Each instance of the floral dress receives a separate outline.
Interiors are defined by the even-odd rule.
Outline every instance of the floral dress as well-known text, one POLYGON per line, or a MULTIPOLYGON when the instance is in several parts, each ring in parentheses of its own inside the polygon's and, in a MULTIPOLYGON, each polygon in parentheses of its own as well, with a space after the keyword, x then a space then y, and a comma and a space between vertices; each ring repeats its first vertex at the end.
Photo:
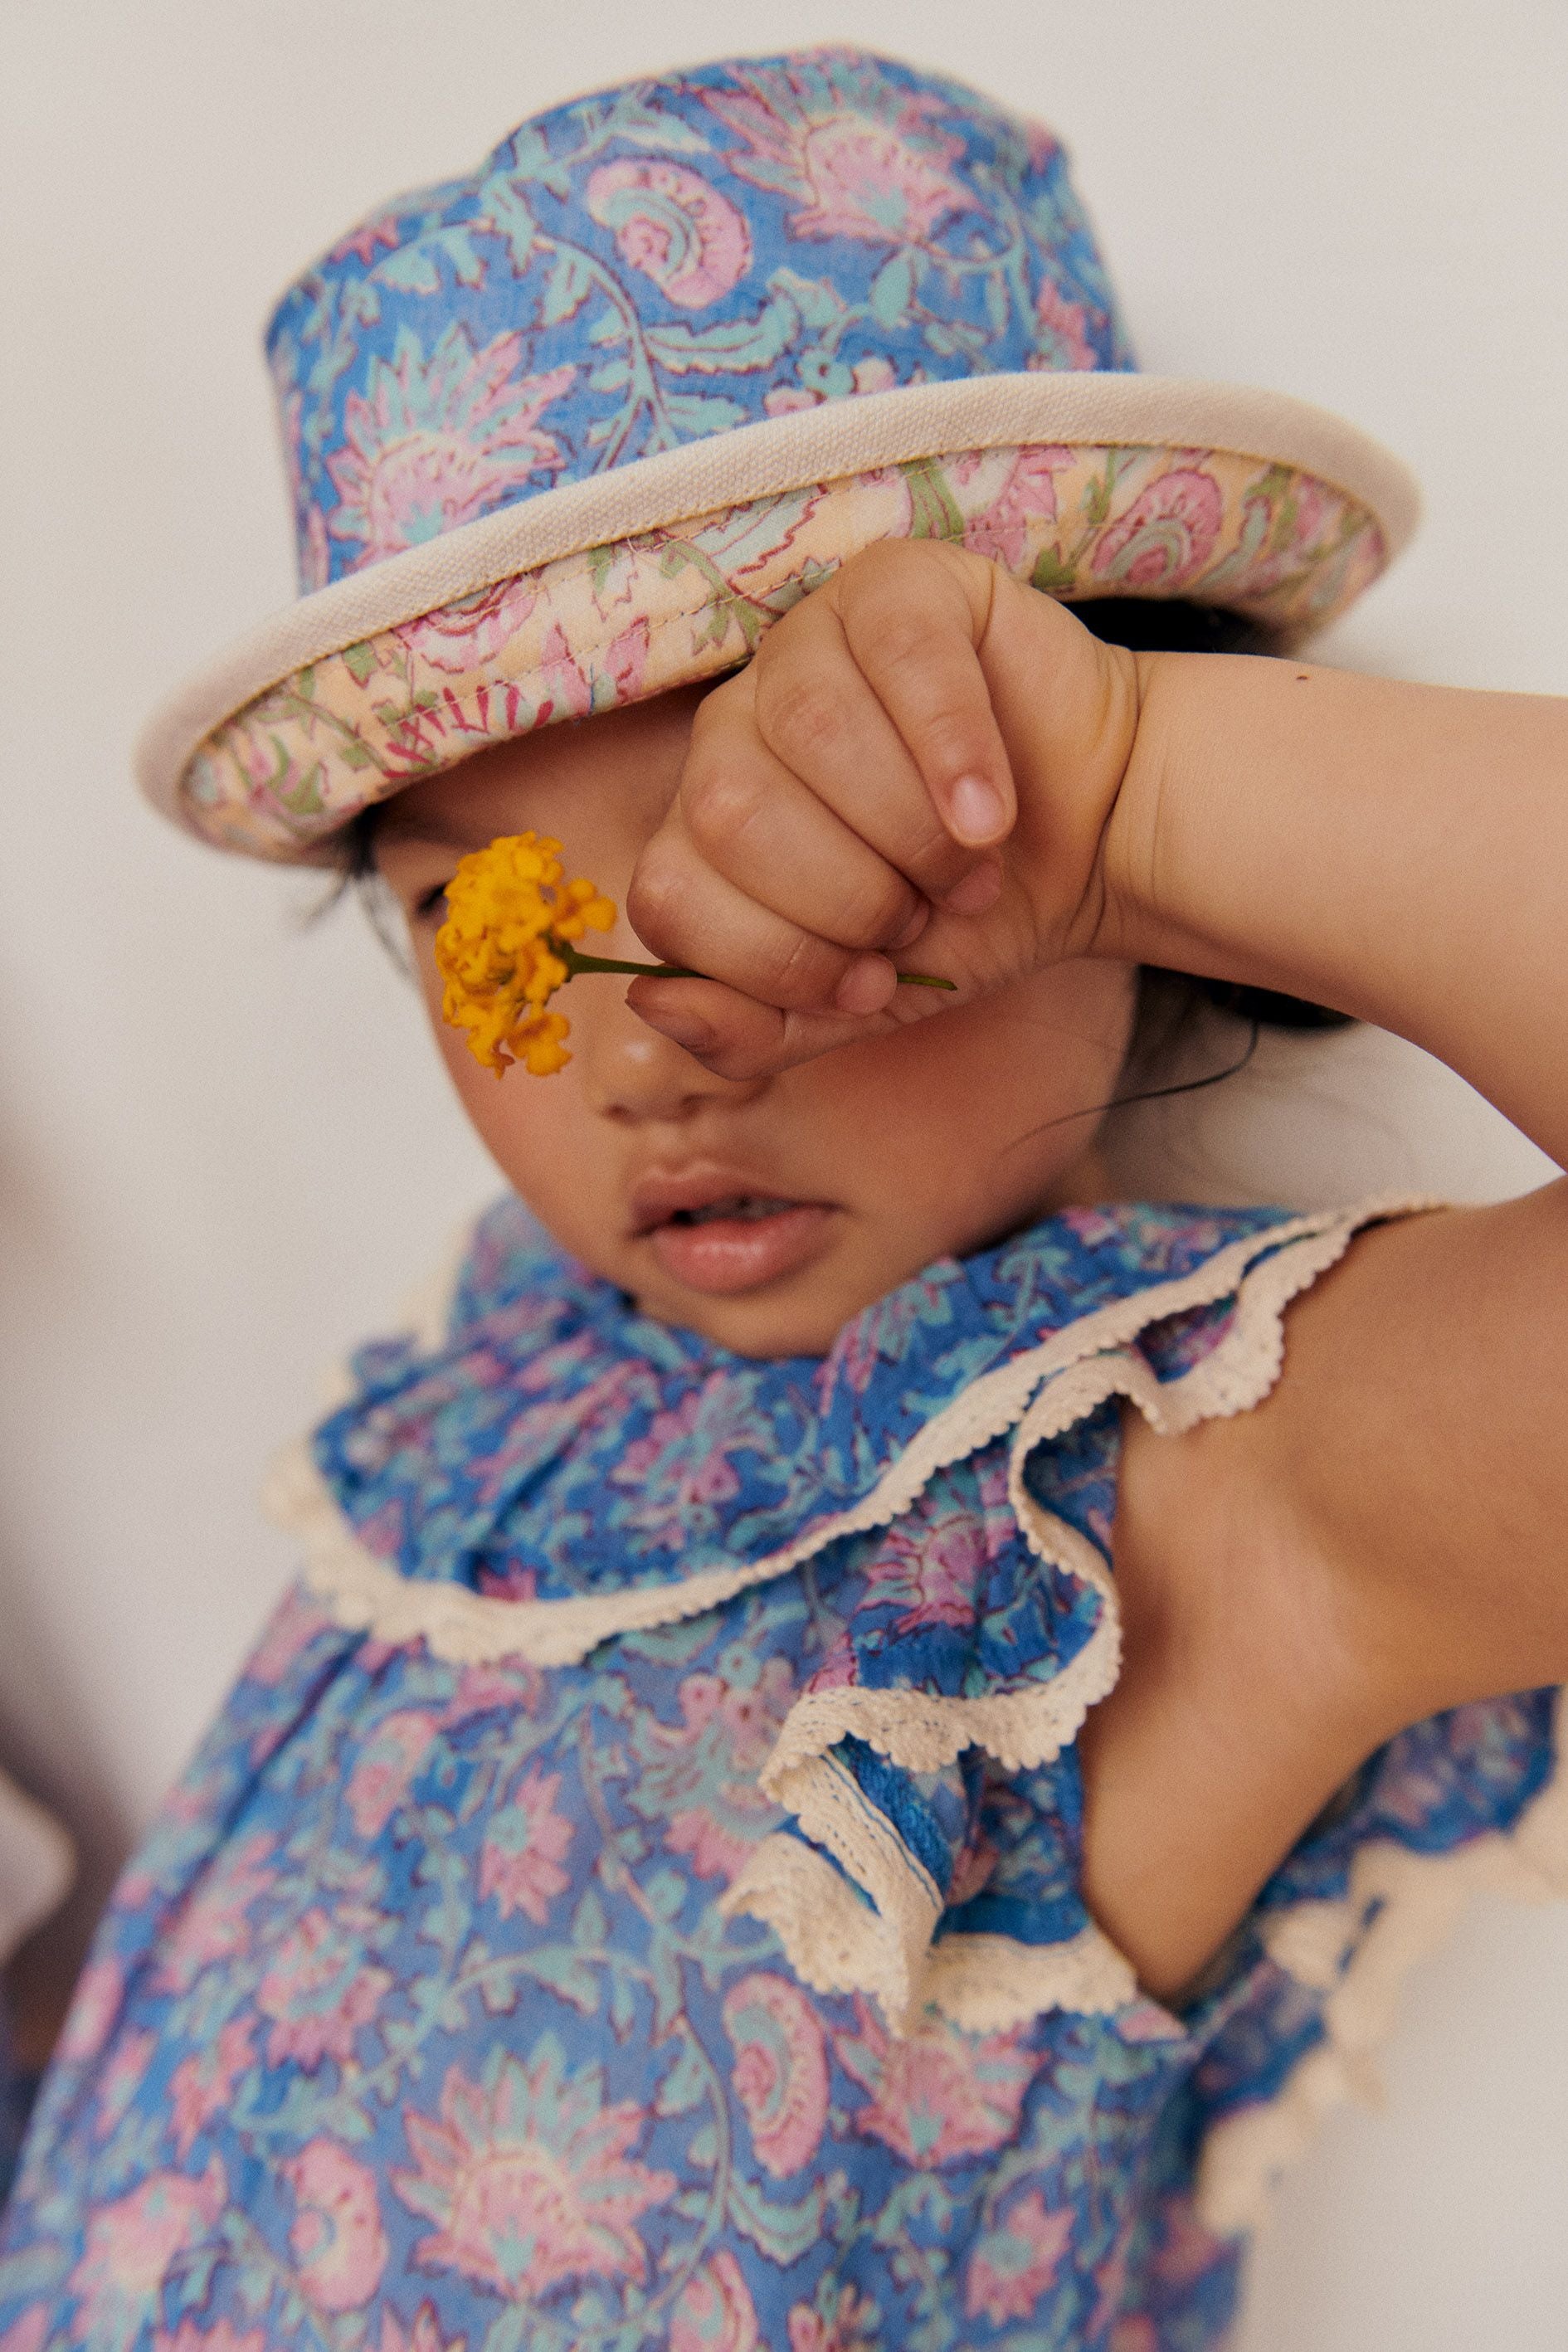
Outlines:
POLYGON ((279 1507, 304 1539, 308 1564, 118 1889, 38 2105, 0 2247, 0 2352, 264 2352, 276 2346, 360 2352, 1199 2352, 1226 2335, 1246 2235, 1271 2178, 1365 2058, 1401 1969, 1469 1884, 1561 1885, 1568 1842, 1549 1692, 1459 1709, 1405 1731, 1372 1759, 1281 1865, 1183 2016, 1149 2000, 1081 1901, 1077 1727, 1118 1672, 1118 1614, 1108 1558, 1122 1400, 1167 1430, 1252 1405, 1278 1375, 1285 1305, 1391 1203, 1331 1216, 1138 1207, 1068 1212, 976 1258, 939 1263, 850 1323, 825 1360, 754 1361, 641 1318, 621 1293, 562 1258, 511 1202, 480 1222, 444 1296, 405 1330, 359 1353, 336 1406, 279 1477, 279 1507))

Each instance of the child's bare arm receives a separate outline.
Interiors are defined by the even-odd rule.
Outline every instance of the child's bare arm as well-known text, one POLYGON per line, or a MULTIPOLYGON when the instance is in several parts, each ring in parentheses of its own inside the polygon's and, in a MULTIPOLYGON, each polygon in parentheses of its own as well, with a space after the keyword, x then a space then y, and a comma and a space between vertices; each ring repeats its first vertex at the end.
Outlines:
MULTIPOLYGON (((631 901, 647 944, 717 974, 711 982, 637 983, 638 1009, 684 1019, 693 1048, 731 1075, 780 1066, 876 1026, 940 1013, 929 991, 894 989, 888 959, 958 976, 966 992, 1074 954, 1173 965, 1309 996, 1383 1024, 1447 1059, 1559 1160, 1568 1158, 1568 703, 1373 681, 1288 661, 1119 653, 979 560, 945 549, 877 550, 779 626, 755 666, 710 698, 679 804, 631 901), (996 787, 995 826, 963 826, 952 786, 964 774, 996 787)), ((1448 1212, 1373 1232, 1292 1313, 1288 1376, 1258 1411, 1169 1441, 1130 1427, 1117 1536, 1117 1570, 1129 1616, 1128 1671, 1087 1738, 1092 1896, 1156 1990, 1185 1982, 1347 1769, 1397 1727, 1447 1704, 1568 1678, 1568 1184, 1494 1208, 1448 1212)))

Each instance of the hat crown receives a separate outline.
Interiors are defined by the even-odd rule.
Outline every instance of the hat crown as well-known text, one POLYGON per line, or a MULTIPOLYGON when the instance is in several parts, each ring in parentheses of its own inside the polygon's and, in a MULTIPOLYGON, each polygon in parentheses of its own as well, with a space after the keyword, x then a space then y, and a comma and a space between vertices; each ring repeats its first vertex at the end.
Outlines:
POLYGON ((837 47, 715 64, 642 80, 541 113, 509 135, 473 175, 402 197, 370 215, 288 290, 267 335, 292 481, 301 584, 309 591, 540 493, 711 434, 858 393, 998 372, 1131 369, 1126 335, 1060 145, 1048 131, 954 81, 879 58, 837 47))

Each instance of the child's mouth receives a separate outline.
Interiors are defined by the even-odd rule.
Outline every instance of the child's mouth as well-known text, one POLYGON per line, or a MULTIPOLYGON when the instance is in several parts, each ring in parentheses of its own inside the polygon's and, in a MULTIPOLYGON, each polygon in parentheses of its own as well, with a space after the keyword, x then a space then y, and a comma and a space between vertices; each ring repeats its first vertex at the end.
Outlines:
POLYGON ((662 1202, 638 1222, 663 1271, 688 1287, 710 1295, 737 1295, 800 1270, 821 1254, 834 1212, 828 1205, 741 1190, 722 1192, 704 1184, 690 1189, 710 1194, 664 1208, 662 1202))

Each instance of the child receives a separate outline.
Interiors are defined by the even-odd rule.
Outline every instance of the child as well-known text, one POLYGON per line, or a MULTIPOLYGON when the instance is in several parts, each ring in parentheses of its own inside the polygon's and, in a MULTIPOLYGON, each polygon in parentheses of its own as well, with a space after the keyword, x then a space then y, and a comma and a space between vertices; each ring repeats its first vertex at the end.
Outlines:
POLYGON ((1379 1021, 1439 1053, 1560 1158, 1564 714, 1548 702, 1382 684, 1302 665, 1289 647, 1374 579, 1414 519, 1402 470, 1347 426, 1272 396, 1138 377, 1055 142, 954 83, 831 51, 673 75, 540 117, 461 180, 377 214, 285 297, 272 331, 309 596, 169 709, 146 749, 154 796, 209 841, 267 856, 367 863, 398 902, 457 1090, 513 1190, 405 1328, 363 1351, 279 1492, 309 1564, 110 1907, 39 2106, 0 2257, 0 2346, 445 2352, 1206 2347, 1223 2339, 1260 2192, 1352 2070, 1405 1961, 1465 1887, 1568 1882, 1552 1685, 1565 1678, 1563 1187, 1480 1212, 1389 1201, 1310 1217, 1116 1203, 1096 1143, 1131 1045, 1142 971, 1170 969, 1379 1021), (495 1081, 441 1020, 434 944, 458 859, 533 831, 624 908, 607 950, 700 973, 573 986, 569 1068, 495 1081), (1249 621, 1275 658, 1167 650, 1210 611, 1249 621))

